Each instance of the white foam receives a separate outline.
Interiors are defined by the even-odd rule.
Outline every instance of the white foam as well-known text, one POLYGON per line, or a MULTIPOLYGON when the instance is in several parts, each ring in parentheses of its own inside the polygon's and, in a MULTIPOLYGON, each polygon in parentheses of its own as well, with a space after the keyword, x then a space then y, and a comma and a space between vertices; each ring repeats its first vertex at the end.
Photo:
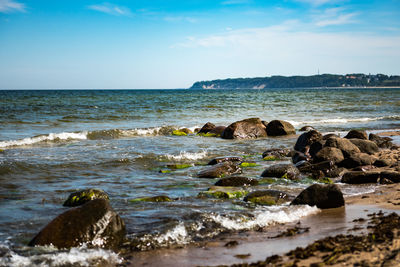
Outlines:
POLYGON ((51 133, 47 135, 41 135, 33 137, 23 138, 25 139, 14 140, 4 141, 0 142, 0 148, 10 147, 17 146, 33 145, 34 144, 47 141, 68 140, 86 140, 87 138, 87 133, 86 131, 84 132, 69 132, 55 133, 51 133))
POLYGON ((97 265, 96 262, 106 262, 110 265, 114 265, 122 263, 122 258, 115 253, 114 252, 102 249, 89 249, 85 247, 73 248, 67 251, 58 251, 53 247, 43 247, 43 253, 29 256, 20 255, 9 249, 8 245, 0 245, 1 249, 8 250, 6 255, 0 258, 0 266, 13 266, 17 267, 34 266, 62 266, 69 265, 90 266, 97 265))
POLYGON ((305 205, 297 206, 279 206, 265 207, 257 208, 254 218, 245 218, 247 217, 234 218, 234 219, 227 216, 217 215, 211 215, 211 218, 216 222, 220 224, 225 228, 233 230, 245 230, 252 229, 256 227, 264 227, 272 224, 279 223, 286 223, 296 221, 303 217, 313 214, 317 213, 321 210, 314 206, 313 207, 305 205))
POLYGON ((202 150, 204 151, 192 153, 183 151, 181 151, 179 155, 170 155, 168 154, 164 156, 167 157, 168 160, 178 160, 176 161, 183 160, 198 160, 207 157, 207 152, 206 150, 202 150))
POLYGON ((188 242, 188 234, 185 227, 183 221, 176 226, 172 229, 165 233, 166 234, 161 235, 155 239, 159 244, 162 244, 171 242, 175 242, 180 244, 184 244, 188 242))
POLYGON ((386 119, 393 119, 394 116, 389 116, 387 117, 377 117, 369 118, 371 117, 359 118, 341 118, 341 117, 329 119, 312 120, 306 121, 289 121, 292 125, 296 126, 303 125, 308 125, 329 124, 345 124, 351 122, 364 122, 381 120, 386 119))

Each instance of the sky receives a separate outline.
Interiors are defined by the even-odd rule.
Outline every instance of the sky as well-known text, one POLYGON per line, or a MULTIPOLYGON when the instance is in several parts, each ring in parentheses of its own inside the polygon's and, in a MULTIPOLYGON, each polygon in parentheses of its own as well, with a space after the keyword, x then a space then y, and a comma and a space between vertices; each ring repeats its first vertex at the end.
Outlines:
POLYGON ((400 0, 248 0, 108 0, 0 0, 0 89, 152 89, 187 88, 197 81, 242 77, 261 77, 277 75, 312 75, 326 73, 340 74, 355 73, 400 75, 400 0))

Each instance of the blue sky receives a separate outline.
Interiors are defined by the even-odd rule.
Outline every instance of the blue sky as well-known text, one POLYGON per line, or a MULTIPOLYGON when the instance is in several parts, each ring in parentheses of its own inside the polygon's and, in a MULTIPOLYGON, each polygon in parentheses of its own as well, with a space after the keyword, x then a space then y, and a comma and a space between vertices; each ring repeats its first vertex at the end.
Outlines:
POLYGON ((123 88, 188 88, 194 81, 238 77, 255 77, 277 75, 312 75, 318 73, 371 73, 400 74, 400 0, 361 1, 341 0, 287 0, 283 1, 239 0, 138 0, 134 1, 120 0, 101 1, 91 0, 0 0, 0 89, 74 89, 87 88, 92 89, 123 88))

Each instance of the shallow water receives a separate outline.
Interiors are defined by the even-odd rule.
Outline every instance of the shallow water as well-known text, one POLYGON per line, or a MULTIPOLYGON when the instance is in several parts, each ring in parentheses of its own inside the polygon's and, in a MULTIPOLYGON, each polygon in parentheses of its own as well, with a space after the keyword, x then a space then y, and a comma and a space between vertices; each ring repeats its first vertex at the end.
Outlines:
MULTIPOLYGON (((161 90, 59 91, 0 91, 0 212, 0 255, 3 259, 15 259, 32 264, 34 254, 38 263, 43 262, 57 266, 56 262, 47 258, 66 252, 55 251, 47 252, 24 247, 31 238, 55 216, 66 210, 62 204, 71 192, 90 187, 104 189, 110 196, 112 206, 126 222, 129 238, 137 243, 137 249, 150 249, 205 240, 227 231, 257 229, 277 222, 292 221, 319 211, 309 207, 290 208, 285 206, 277 207, 254 207, 246 205, 241 201, 225 201, 213 199, 201 199, 196 196, 215 183, 217 179, 199 179, 197 174, 211 158, 218 156, 235 155, 257 163, 257 167, 245 168, 243 175, 257 179, 265 167, 275 163, 262 161, 260 154, 268 148, 292 147, 297 137, 271 138, 252 140, 227 140, 194 136, 170 136, 171 129, 200 127, 208 121, 224 126, 241 119, 257 116, 266 121, 281 119, 290 121, 298 129, 305 125, 311 125, 323 132, 335 132, 342 133, 353 128, 362 128, 370 131, 400 128, 400 89, 282 89, 277 90, 161 90), (129 202, 135 198, 168 194, 175 201, 163 203, 129 202), (173 163, 188 163, 193 167, 162 174, 158 171, 173 163)), ((282 190, 294 195, 313 182, 308 179, 300 183, 275 179, 275 183, 259 185, 253 189, 268 188, 282 190)), ((88 259, 96 261, 97 252, 82 248, 81 266, 88 259)), ((372 189, 368 187, 343 189, 346 194, 358 194, 372 189)), ((118 261, 112 252, 101 250, 101 253, 109 253, 111 262, 118 261)))

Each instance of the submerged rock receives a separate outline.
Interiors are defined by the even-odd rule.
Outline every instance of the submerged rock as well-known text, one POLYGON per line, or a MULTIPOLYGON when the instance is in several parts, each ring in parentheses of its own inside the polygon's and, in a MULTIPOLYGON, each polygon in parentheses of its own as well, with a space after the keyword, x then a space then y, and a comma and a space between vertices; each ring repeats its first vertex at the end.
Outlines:
POLYGON ((199 197, 210 197, 222 199, 240 199, 244 197, 244 196, 248 194, 248 191, 242 189, 242 188, 238 187, 234 187, 216 186, 212 186, 206 191, 200 192, 198 196, 199 197))
POLYGON ((275 190, 264 190, 260 191, 255 191, 248 194, 244 199, 244 201, 249 202, 251 202, 255 204, 264 205, 277 205, 290 201, 291 196, 290 196, 285 193, 281 191, 275 190))
POLYGON ((131 202, 170 202, 173 200, 169 197, 164 195, 159 195, 161 196, 145 197, 141 198, 137 198, 129 200, 131 202))
POLYGON ((265 169, 261 175, 263 177, 274 177, 279 178, 296 179, 300 173, 298 169, 292 164, 276 164, 265 169))
POLYGON ((280 120, 274 120, 270 122, 269 122, 266 127, 266 131, 268 136, 281 136, 286 135, 297 134, 293 125, 286 121, 280 120))
POLYGON ((123 240, 125 236, 125 225, 122 219, 115 212, 111 207, 108 201, 104 199, 95 199, 75 208, 70 209, 56 217, 46 226, 29 242, 29 246, 34 246, 39 245, 43 246, 51 244, 58 248, 68 248, 81 246, 84 242, 90 246, 106 248, 116 248, 123 240))
POLYGON ((198 177, 201 178, 220 178, 234 174, 242 173, 242 169, 237 165, 233 163, 229 162, 222 162, 217 164, 210 166, 206 169, 200 172, 199 171, 198 177))
POLYGON ((227 162, 240 164, 243 160, 243 158, 242 157, 234 156, 227 156, 225 157, 218 157, 211 160, 208 164, 209 165, 213 165, 224 162, 227 162))
POLYGON ((107 193, 102 190, 98 189, 87 189, 79 191, 70 194, 68 198, 63 204, 63 206, 72 207, 79 206, 89 201, 96 199, 104 199, 109 200, 109 197, 107 193))
POLYGON ((249 139, 262 137, 266 137, 267 135, 265 126, 259 118, 250 118, 244 120, 235 122, 229 125, 224 131, 221 136, 222 138, 227 139, 249 139))
POLYGON ((246 177, 238 176, 232 176, 234 177, 223 178, 216 182, 215 185, 218 186, 253 186, 258 185, 258 181, 255 179, 250 178, 246 177))
POLYGON ((305 205, 316 206, 321 209, 335 208, 339 207, 344 206, 345 202, 344 201, 343 195, 340 189, 337 185, 326 185, 314 184, 302 191, 291 203, 291 205, 305 205))

